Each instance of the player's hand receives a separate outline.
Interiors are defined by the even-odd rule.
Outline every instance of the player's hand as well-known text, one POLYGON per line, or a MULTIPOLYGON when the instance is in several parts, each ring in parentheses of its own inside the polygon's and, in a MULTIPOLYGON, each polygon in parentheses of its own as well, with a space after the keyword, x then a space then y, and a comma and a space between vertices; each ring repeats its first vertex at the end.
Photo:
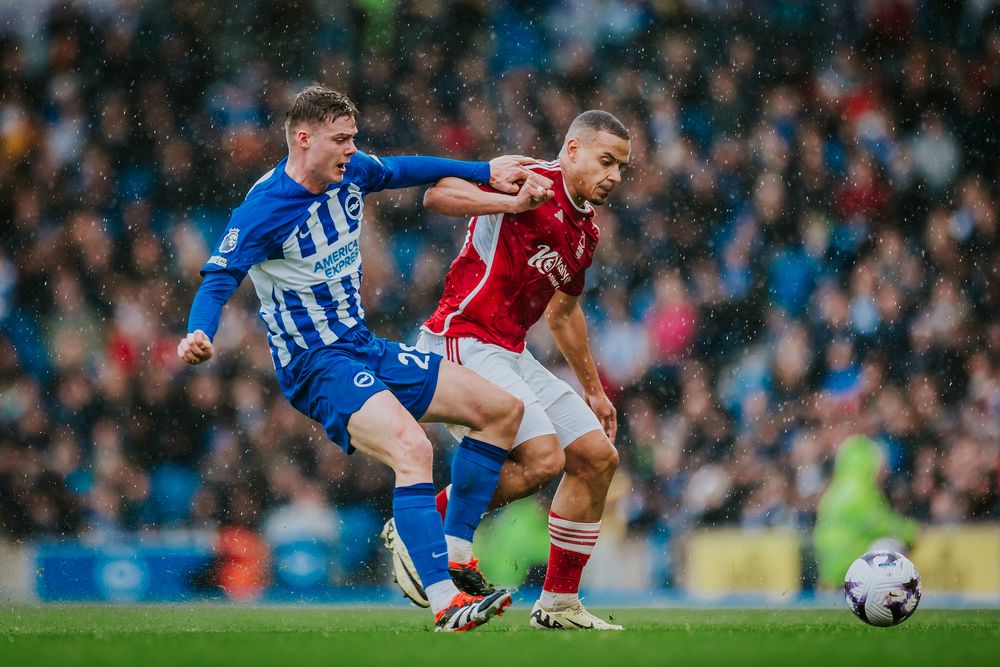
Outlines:
POLYGON ((531 172, 514 197, 511 213, 518 213, 537 208, 546 202, 554 196, 552 188, 553 182, 548 178, 535 173, 531 172))
POLYGON ((617 432, 617 410, 603 391, 596 394, 585 394, 585 399, 587 403, 601 423, 605 433, 611 442, 614 444, 617 432))
POLYGON ((185 362, 192 365, 196 365, 208 360, 213 356, 214 352, 213 344, 206 334, 201 330, 197 330, 183 338, 178 345, 177 350, 178 357, 185 362))
POLYGON ((500 192, 511 194, 517 193, 519 189, 519 184, 525 180, 531 172, 525 169, 525 165, 536 164, 536 159, 519 155, 506 155, 495 158, 489 162, 490 168, 490 186, 500 192))

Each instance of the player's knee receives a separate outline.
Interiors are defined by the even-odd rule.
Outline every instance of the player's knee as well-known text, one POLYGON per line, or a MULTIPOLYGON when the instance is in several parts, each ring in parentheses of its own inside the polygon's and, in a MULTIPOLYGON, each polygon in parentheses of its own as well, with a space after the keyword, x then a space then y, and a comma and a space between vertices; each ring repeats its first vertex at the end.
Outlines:
POLYGON ((392 438, 392 467, 398 475, 431 475, 433 463, 433 447, 423 431, 418 425, 412 424, 400 429, 392 438))
POLYGON ((532 458, 530 469, 534 479, 534 483, 540 486, 544 486, 553 480, 561 474, 564 468, 566 461, 565 453, 557 441, 554 446, 532 458))
POLYGON ((619 455, 617 450, 607 437, 602 433, 600 437, 596 437, 571 449, 567 455, 566 468, 568 473, 594 478, 603 478, 613 476, 619 465, 619 455))
POLYGON ((503 427, 505 431, 509 432, 512 438, 516 435, 520 427, 525 410, 523 401, 512 394, 507 393, 503 400, 502 417, 503 427))
POLYGON ((501 390, 482 410, 477 419, 480 423, 475 427, 479 430, 490 429, 512 440, 516 435, 521 423, 524 412, 524 404, 520 399, 506 391, 501 390))
POLYGON ((620 459, 618 449, 608 440, 608 449, 603 457, 604 473, 613 475, 619 466, 620 459))

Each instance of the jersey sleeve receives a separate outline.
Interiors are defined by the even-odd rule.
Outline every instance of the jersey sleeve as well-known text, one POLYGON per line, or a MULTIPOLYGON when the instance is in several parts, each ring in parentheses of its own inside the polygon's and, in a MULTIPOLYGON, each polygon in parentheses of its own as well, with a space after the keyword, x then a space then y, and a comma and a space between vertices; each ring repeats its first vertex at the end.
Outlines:
POLYGON ((586 282, 585 279, 586 270, 580 270, 574 275, 568 283, 559 288, 559 290, 571 296, 579 296, 583 293, 586 282))
POLYGON ((451 176, 478 183, 488 183, 490 178, 489 162, 469 162, 444 158, 417 156, 398 156, 381 158, 359 151, 348 164, 348 169, 354 172, 352 179, 365 192, 375 192, 384 189, 404 188, 433 183, 443 178, 451 176))
POLYGON ((213 272, 227 272, 240 282, 252 266, 263 261, 280 256, 283 240, 272 222, 264 215, 254 215, 244 211, 242 207, 234 212, 227 227, 216 245, 212 254, 200 271, 203 276, 213 272))
POLYGON ((206 274, 194 298, 189 315, 188 326, 188 333, 201 330, 213 341, 218 329, 223 307, 239 285, 239 280, 230 274, 216 271, 206 274))

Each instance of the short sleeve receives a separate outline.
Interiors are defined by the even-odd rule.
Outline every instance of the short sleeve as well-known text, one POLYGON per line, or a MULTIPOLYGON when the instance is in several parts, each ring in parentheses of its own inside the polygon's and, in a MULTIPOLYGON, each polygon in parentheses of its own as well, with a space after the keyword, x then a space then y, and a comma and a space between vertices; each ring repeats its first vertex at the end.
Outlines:
POLYGON ((365 193, 373 192, 383 189, 386 183, 392 176, 391 170, 387 168, 385 164, 377 158, 359 150, 348 163, 347 168, 350 173, 350 180, 356 184, 365 193))
POLYGON ((571 296, 580 296, 583 292, 585 285, 585 270, 580 270, 574 275, 568 283, 559 288, 560 291, 571 296))

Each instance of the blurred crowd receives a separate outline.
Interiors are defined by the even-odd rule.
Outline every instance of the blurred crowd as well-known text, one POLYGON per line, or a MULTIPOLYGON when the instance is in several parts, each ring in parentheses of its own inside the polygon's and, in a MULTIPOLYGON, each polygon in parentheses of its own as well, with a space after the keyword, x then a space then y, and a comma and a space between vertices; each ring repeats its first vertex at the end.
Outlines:
MULTIPOLYGON (((345 455, 279 394, 248 283, 227 307, 211 364, 189 369, 174 356, 202 265, 246 189, 284 155, 283 111, 292 94, 313 79, 346 91, 361 107, 359 146, 376 154, 428 154, 482 160, 508 151, 553 159, 575 114, 600 107, 620 117, 633 133, 632 164, 623 186, 597 214, 602 238, 585 296, 593 349, 620 416, 622 468, 608 515, 635 532, 722 525, 811 527, 837 445, 853 432, 871 435, 886 451, 886 488, 894 508, 921 521, 939 524, 996 518, 1000 509, 1000 235, 998 227, 1000 104, 1000 9, 987 0, 921 0, 707 2, 482 0, 200 3, 123 1, 55 3, 34 22, 0 33, 0 532, 15 537, 84 535, 99 538, 135 531, 206 527, 295 525, 333 543, 344 530, 374 531, 387 513, 391 475, 376 463, 345 455)), ((446 271, 465 234, 465 222, 424 212, 415 189, 376 195, 366 212, 364 297, 370 327, 381 335, 409 341, 435 305, 446 271)), ((560 375, 571 376, 544 330, 534 329, 528 345, 560 375)))

